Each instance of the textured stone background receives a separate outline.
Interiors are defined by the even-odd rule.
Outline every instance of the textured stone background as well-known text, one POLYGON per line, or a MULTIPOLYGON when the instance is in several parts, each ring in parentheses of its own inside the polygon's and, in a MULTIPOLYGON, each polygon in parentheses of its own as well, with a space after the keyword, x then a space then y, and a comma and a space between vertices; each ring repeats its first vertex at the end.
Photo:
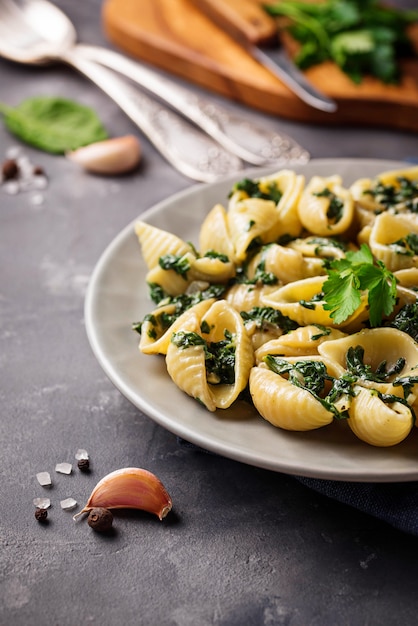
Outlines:
MULTIPOLYGON (((417 541, 376 520, 312 492, 291 477, 262 470, 208 454, 179 447, 175 437, 139 412, 117 391, 103 373, 89 347, 83 323, 84 294, 91 273, 103 249, 128 222, 155 203, 193 184, 168 166, 144 138, 144 162, 138 174, 120 179, 105 179, 84 174, 64 159, 25 148, 25 153, 45 168, 50 182, 42 204, 34 204, 29 193, 10 197, 0 191, 0 394, 1 405, 0 624, 16 626, 47 625, 73 626, 77 624, 182 626, 363 625, 416 624, 417 541), (126 466, 143 466, 159 475, 174 498, 174 513, 162 523, 143 513, 121 512, 115 518, 115 533, 108 538, 97 534, 59 507, 59 500, 71 496, 82 504, 97 481, 111 470, 126 466), (32 499, 46 492, 36 484, 35 473, 49 469, 55 482, 48 494, 53 502, 47 527, 35 522, 32 499), (76 449, 87 448, 92 458, 92 474, 55 475, 55 462, 73 461, 76 449)), ((31 68, 0 61, 0 100, 14 105, 30 95, 57 94, 80 100, 96 109, 113 136, 136 132, 132 125, 107 97, 75 72, 64 67, 31 68)), ((417 155, 417 137, 406 133, 355 128, 325 129, 265 118, 265 122, 294 136, 315 157, 374 157, 396 159, 417 155)), ((106 45, 100 31, 100 0, 60 0, 59 4, 74 20, 82 41, 106 45)), ((18 143, 0 126, 0 153, 18 143)), ((249 118, 258 119, 257 113, 247 111, 249 118)))

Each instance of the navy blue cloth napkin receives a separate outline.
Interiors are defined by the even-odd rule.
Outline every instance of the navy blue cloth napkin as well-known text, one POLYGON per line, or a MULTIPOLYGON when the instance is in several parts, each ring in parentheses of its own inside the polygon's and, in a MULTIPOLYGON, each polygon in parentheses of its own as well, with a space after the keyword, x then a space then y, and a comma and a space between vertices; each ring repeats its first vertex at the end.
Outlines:
POLYGON ((400 483, 358 483, 317 479, 301 477, 296 477, 301 483, 328 497, 353 507, 377 518, 406 533, 418 536, 418 482, 400 483))
MULTIPOLYGON (((373 483, 336 481, 295 476, 297 480, 304 485, 328 497, 355 508, 365 513, 373 516, 389 524, 399 530, 409 534, 418 536, 418 482, 398 483, 373 483)), ((178 443, 184 448, 201 451, 210 454, 214 454, 195 445, 179 437, 178 443)))

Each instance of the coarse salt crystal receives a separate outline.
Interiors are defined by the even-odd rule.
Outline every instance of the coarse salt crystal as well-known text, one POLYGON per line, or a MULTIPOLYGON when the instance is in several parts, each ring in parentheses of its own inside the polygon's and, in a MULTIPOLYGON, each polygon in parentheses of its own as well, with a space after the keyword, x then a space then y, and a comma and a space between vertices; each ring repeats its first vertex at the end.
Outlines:
POLYGON ((49 498, 34 498, 33 500, 33 504, 38 508, 46 509, 50 507, 51 503, 49 498))
POLYGON ((52 483, 50 473, 45 471, 46 472, 40 472, 36 474, 36 477, 38 481, 41 486, 50 486, 52 483))
POLYGON ((2 185, 3 189, 6 193, 10 195, 14 195, 18 194, 20 190, 20 186, 19 182, 14 180, 11 180, 6 182, 2 185))
POLYGON ((43 190, 47 188, 48 184, 48 180, 45 176, 41 175, 35 175, 33 179, 33 187, 38 190, 43 190))
POLYGON ((6 158, 9 159, 17 159, 21 154, 21 148, 18 146, 10 146, 6 151, 6 158))
POLYGON ((70 510, 74 509, 77 505, 77 501, 70 497, 60 501, 60 505, 63 510, 70 510))
POLYGON ((39 193, 35 193, 37 194, 32 195, 30 199, 30 204, 34 206, 39 206, 43 204, 44 202, 44 198, 43 194, 39 193))
POLYGON ((83 449, 78 449, 75 455, 75 458, 76 460, 89 459, 89 455, 87 451, 83 449))
POLYGON ((18 156, 16 160, 22 175, 28 175, 32 173, 33 169, 33 167, 29 158, 27 155, 22 154, 18 156))
POLYGON ((60 463, 56 464, 55 469, 56 472, 66 474, 71 474, 72 470, 72 464, 63 462, 65 463, 60 463))

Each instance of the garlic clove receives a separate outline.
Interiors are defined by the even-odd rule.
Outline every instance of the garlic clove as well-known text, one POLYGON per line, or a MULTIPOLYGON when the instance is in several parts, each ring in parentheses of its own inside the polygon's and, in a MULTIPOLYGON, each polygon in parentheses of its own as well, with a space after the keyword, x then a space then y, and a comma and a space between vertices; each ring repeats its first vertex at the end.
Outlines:
POLYGON ((99 174, 115 175, 126 173, 132 170, 139 164, 141 157, 141 147, 138 138, 132 135, 128 135, 98 142, 79 148, 66 154, 67 158, 83 167, 88 171, 99 174))
POLYGON ((139 468, 123 468, 109 474, 99 481, 90 496, 86 505, 74 518, 97 507, 109 509, 126 508, 143 510, 157 515, 161 521, 170 511, 172 507, 172 501, 164 486, 157 476, 147 470, 139 468))

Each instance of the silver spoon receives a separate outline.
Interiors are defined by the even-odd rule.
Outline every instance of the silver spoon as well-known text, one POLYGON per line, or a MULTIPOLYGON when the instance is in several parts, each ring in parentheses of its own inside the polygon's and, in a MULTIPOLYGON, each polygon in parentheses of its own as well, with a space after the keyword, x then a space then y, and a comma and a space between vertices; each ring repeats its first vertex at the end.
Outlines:
POLYGON ((212 182, 228 174, 236 172, 243 168, 243 164, 239 157, 232 154, 207 135, 181 117, 132 87, 112 72, 83 57, 75 44, 76 34, 73 26, 66 16, 52 4, 43 0, 28 0, 20 6, 10 0, 0 0, 0 55, 11 60, 27 64, 36 64, 40 65, 53 61, 62 61, 72 66, 89 78, 114 100, 136 124, 170 163, 183 174, 195 180, 203 182, 212 182))
POLYGON ((94 46, 76 44, 76 32, 68 18, 56 7, 45 0, 21 0, 18 5, 12 0, 0 0, 0 22, 5 21, 4 35, 0 30, 0 54, 25 63, 44 63, 53 60, 64 60, 74 65, 74 58, 97 62, 128 77, 190 119, 226 149, 251 164, 259 165, 268 163, 285 164, 292 162, 306 163, 309 159, 309 153, 285 133, 279 133, 249 121, 247 117, 231 112, 217 104, 207 100, 144 66, 114 51, 94 46), (36 44, 14 39, 17 26, 19 31, 23 28, 34 30, 38 37, 36 44), (5 16, 13 30, 6 28, 5 16), (68 60, 70 50, 73 58, 68 60))

